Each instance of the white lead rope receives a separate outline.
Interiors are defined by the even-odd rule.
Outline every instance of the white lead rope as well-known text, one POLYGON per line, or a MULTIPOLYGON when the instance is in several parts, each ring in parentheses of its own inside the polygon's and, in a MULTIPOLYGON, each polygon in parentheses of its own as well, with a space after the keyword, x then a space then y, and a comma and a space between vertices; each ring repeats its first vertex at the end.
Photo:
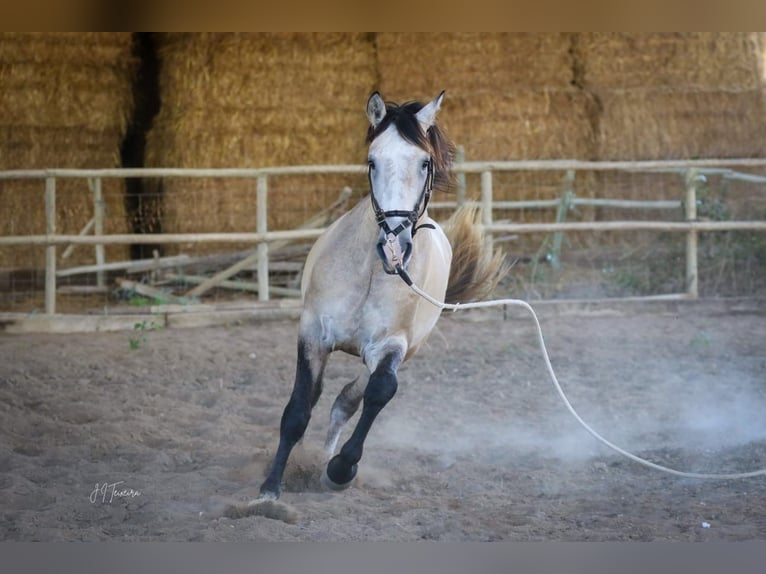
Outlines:
POLYGON ((651 468, 674 475, 688 478, 705 479, 740 479, 766 475, 766 468, 749 472, 716 474, 685 472, 666 467, 652 462, 637 456, 629 452, 607 440, 585 422, 575 410, 566 396, 554 372, 545 344, 540 323, 534 310, 526 301, 515 299, 507 299, 459 304, 448 304, 437 300, 432 297, 406 278, 401 276, 414 292, 432 304, 441 309, 455 310, 508 305, 523 307, 531 314, 537 328, 538 340, 549 375, 558 393, 568 410, 581 425, 594 437, 609 448, 638 463, 651 468))

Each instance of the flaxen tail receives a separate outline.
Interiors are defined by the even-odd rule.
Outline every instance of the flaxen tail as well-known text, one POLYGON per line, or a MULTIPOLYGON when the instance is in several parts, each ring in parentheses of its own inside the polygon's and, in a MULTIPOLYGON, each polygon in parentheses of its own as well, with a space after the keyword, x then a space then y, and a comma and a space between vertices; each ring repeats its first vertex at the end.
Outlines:
POLYGON ((510 267, 506 262, 503 253, 499 250, 494 251, 477 225, 477 208, 472 206, 465 206, 458 209, 446 223, 444 229, 452 247, 453 253, 448 285, 445 299, 445 303, 462 303, 484 299, 490 295, 498 283, 509 271, 510 267))

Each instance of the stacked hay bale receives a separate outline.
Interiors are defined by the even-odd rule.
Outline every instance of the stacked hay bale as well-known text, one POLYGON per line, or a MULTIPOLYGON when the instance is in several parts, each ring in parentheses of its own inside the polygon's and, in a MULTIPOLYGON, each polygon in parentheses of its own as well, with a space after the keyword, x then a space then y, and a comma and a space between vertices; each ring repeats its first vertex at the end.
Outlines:
MULTIPOLYGON (((204 168, 255 167, 310 164, 362 164, 364 157, 365 116, 364 103, 375 83, 374 38, 365 34, 288 34, 282 33, 206 34, 165 34, 158 37, 162 106, 147 139, 146 166, 204 168)), ((256 231, 256 182, 252 180, 167 179, 161 184, 163 232, 191 232, 256 231)), ((269 182, 269 229, 293 228, 333 201, 345 184, 362 191, 364 179, 345 176, 310 177, 271 178, 269 182)), ((169 246, 168 251, 205 252, 232 249, 232 245, 169 246)))
POLYGON ((588 101, 574 85, 571 54, 572 34, 499 33, 495 34, 460 33, 419 34, 380 33, 377 37, 381 90, 385 96, 394 99, 422 99, 434 97, 443 88, 447 92, 441 121, 455 141, 464 146, 469 159, 509 160, 514 159, 587 158, 592 154, 592 136, 588 119, 588 101))
POLYGON ((764 103, 762 90, 760 42, 758 33, 705 32, 701 33, 587 33, 580 38, 585 62, 585 87, 596 94, 603 107, 603 115, 600 121, 598 155, 599 159, 660 159, 706 157, 749 157, 762 155, 766 150, 766 143, 762 136, 764 124, 764 103))
MULTIPOLYGON (((2 33, 0 40, 0 169, 77 168, 111 168, 120 166, 119 150, 132 109, 132 81, 135 70, 131 33, 2 33)), ((44 182, 39 180, 7 180, 0 182, 0 203, 3 213, 0 223, 0 235, 45 234, 44 182)), ((93 198, 84 180, 57 180, 57 232, 77 235, 93 215, 93 198)), ((124 233, 129 229, 125 219, 124 184, 121 180, 104 180, 103 187, 106 214, 105 233, 124 233)), ((44 266, 44 251, 38 247, 0 248, 0 268, 40 268, 44 266)), ((78 246, 65 265, 94 262, 93 249, 78 246)), ((106 253, 107 259, 127 259, 126 246, 108 246, 106 253)))
MULTIPOLYGON (((756 157, 766 154, 766 139, 763 135, 766 124, 766 106, 763 89, 761 41, 757 33, 706 32, 702 33, 590 33, 581 35, 580 44, 584 65, 584 87, 595 95, 603 110, 599 118, 597 156, 601 160, 631 160, 756 157)), ((599 193, 639 199, 681 199, 683 192, 683 178, 677 175, 620 174, 606 173, 595 178, 599 193)), ((679 213, 673 213, 668 216, 677 220, 679 213)), ((656 217, 657 213, 648 213, 645 217, 656 217)))

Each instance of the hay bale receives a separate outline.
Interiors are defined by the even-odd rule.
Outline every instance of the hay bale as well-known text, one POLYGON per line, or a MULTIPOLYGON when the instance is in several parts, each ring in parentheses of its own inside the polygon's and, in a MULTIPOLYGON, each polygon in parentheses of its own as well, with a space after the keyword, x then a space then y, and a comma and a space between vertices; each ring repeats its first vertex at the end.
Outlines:
POLYGON ((750 91, 760 87, 761 42, 757 33, 706 32, 631 33, 596 32, 579 34, 579 47, 584 63, 584 83, 587 88, 598 90, 614 90, 660 88, 678 89, 683 91, 720 89, 750 91))
POLYGON ((656 89, 612 90, 600 93, 598 97, 603 106, 603 114, 600 119, 598 137, 598 158, 605 160, 629 159, 642 160, 646 159, 760 157, 766 152, 766 141, 763 136, 766 119, 766 107, 763 89, 736 91, 723 90, 705 91, 685 91, 656 89))
MULTIPOLYGON (((162 107, 147 138, 147 167, 257 167, 304 164, 363 163, 366 126, 364 103, 375 83, 374 39, 368 34, 304 34, 256 33, 252 34, 170 34, 159 36, 162 107)), ((255 181, 170 179, 162 182, 162 229, 168 232, 255 231, 255 181)), ((270 179, 269 229, 294 227, 336 199, 342 187, 349 184, 349 177, 338 176, 322 178, 274 178, 270 179)), ((195 246, 194 252, 220 251, 240 245, 195 246)))
POLYGON ((583 86, 593 92, 603 109, 599 117, 597 155, 598 159, 660 159, 710 157, 748 157, 762 155, 766 149, 762 136, 766 115, 762 85, 762 43, 758 33, 698 32, 673 33, 582 33, 578 41, 578 54, 582 60, 583 86))
POLYGON ((594 147, 594 135, 592 129, 593 101, 586 92, 573 89, 556 90, 518 90, 500 93, 483 92, 471 95, 445 98, 442 122, 452 139, 465 147, 466 159, 475 160, 558 159, 562 158, 588 159, 592 156, 594 147))
POLYGON ((391 99, 403 98, 407 99, 432 97, 445 88, 451 96, 467 97, 478 92, 502 93, 507 90, 552 88, 569 88, 572 80, 571 49, 572 35, 563 33, 378 33, 376 39, 381 92, 391 99))
MULTIPOLYGON (((582 63, 584 87, 593 92, 602 109, 598 117, 596 132, 596 155, 599 160, 632 160, 746 157, 758 157, 766 153, 766 144, 762 136, 766 122, 766 103, 762 87, 762 60, 759 54, 761 41, 755 33, 587 33, 580 36, 578 48, 582 63)), ((604 172, 592 174, 592 196, 638 200, 665 199, 680 200, 685 193, 681 175, 604 172)), ((669 211, 630 211, 629 218, 683 219, 683 210, 669 211)), ((629 238, 609 233, 600 241, 615 245, 627 245, 627 240, 637 243, 656 236, 651 234, 632 234, 629 238)), ((592 220, 625 218, 626 212, 612 209, 596 209, 587 215, 592 220)))
MULTIPOLYGON (((0 36, 0 125, 0 169, 79 168, 110 168, 120 166, 119 150, 132 109, 132 84, 135 67, 130 33, 5 33, 0 36)), ((45 232, 43 182, 3 181, 0 185, 0 200, 7 215, 0 220, 0 235, 40 234, 45 232)), ((62 233, 78 233, 93 215, 93 201, 86 182, 79 180, 57 180, 57 230, 62 233)), ((103 181, 103 192, 107 217, 104 228, 107 233, 124 233, 129 229, 125 219, 124 182, 117 180, 103 181)), ((41 249, 17 247, 0 249, 0 267, 41 267, 43 259, 41 249)), ((67 265, 94 262, 92 249, 78 248, 67 261, 67 265)), ((106 252, 108 259, 126 259, 128 246, 108 246, 106 252)))

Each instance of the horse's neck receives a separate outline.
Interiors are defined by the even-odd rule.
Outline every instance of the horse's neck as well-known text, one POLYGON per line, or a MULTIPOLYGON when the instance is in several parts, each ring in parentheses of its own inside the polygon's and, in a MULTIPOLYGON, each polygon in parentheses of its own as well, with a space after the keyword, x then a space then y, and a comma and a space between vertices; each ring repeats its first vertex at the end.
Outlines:
POLYGON ((334 281, 349 283, 369 281, 369 277, 373 272, 373 265, 378 262, 376 247, 378 229, 370 202, 369 197, 362 200, 340 218, 317 240, 308 257, 306 272, 316 267, 324 270, 317 278, 324 284, 323 277, 332 276, 334 281))
POLYGON ((367 251, 375 255, 375 247, 378 240, 379 230, 369 196, 361 200, 339 221, 338 230, 340 235, 345 236, 341 241, 345 243, 344 248, 354 252, 367 251))

